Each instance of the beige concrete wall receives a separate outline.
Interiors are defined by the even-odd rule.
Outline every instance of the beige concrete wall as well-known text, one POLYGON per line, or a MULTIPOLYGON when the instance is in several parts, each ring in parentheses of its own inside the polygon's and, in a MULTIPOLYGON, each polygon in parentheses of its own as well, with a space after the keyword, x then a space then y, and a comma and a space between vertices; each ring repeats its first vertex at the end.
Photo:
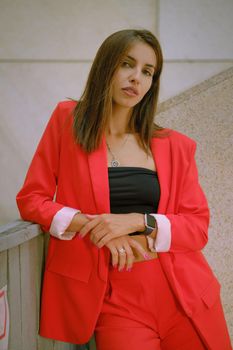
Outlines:
POLYGON ((207 196, 211 213, 211 220, 209 234, 209 242, 204 252, 211 266, 222 284, 222 296, 226 318, 229 326, 232 339, 233 339, 233 300, 232 296, 233 292, 233 236, 232 232, 233 222, 233 202, 232 198, 233 176, 233 107, 232 99, 233 93, 233 67, 176 97, 165 102, 160 105, 160 112, 157 117, 160 124, 180 131, 188 135, 197 141, 197 149, 196 156, 199 172, 200 182, 207 196))
POLYGON ((162 94, 161 99, 165 100, 169 97, 173 96, 224 70, 233 65, 233 46, 231 42, 233 27, 233 0, 197 0, 193 1, 189 0, 159 0, 158 33, 163 49, 165 60, 161 90, 162 94))

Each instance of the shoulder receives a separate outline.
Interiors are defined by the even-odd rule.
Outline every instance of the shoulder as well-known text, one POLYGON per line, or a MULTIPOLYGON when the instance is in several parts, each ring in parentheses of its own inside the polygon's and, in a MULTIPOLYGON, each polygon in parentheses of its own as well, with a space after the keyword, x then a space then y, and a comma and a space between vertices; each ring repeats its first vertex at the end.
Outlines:
POLYGON ((166 129, 161 130, 156 138, 157 139, 163 140, 164 147, 166 144, 172 154, 179 158, 180 157, 188 158, 195 153, 196 149, 196 141, 190 137, 176 130, 172 129, 164 128, 166 129))
POLYGON ((170 142, 170 143, 174 145, 181 146, 193 147, 196 145, 196 141, 190 137, 176 130, 167 128, 165 128, 157 132, 156 135, 152 138, 157 139, 155 138, 163 139, 170 142))
POLYGON ((73 112, 76 106, 77 102, 78 101, 70 100, 65 100, 67 101, 62 101, 58 102, 55 108, 52 113, 49 123, 61 125, 63 125, 67 123, 72 123, 73 117, 73 112))
POLYGON ((62 101, 58 102, 51 115, 48 121, 47 125, 45 129, 45 133, 49 133, 55 135, 53 136, 59 137, 68 129, 69 133, 72 128, 73 122, 73 112, 77 102, 67 100, 69 101, 62 101))
POLYGON ((171 129, 169 129, 168 136, 170 141, 172 145, 179 147, 195 148, 196 146, 196 141, 191 138, 188 136, 178 131, 171 129))
POLYGON ((66 101, 62 101, 58 102, 57 107, 60 111, 60 112, 64 112, 64 113, 68 112, 72 112, 76 106, 77 105, 77 101, 73 100, 64 100, 66 101))
POLYGON ((74 100, 64 100, 66 101, 62 101, 58 102, 57 106, 61 109, 64 110, 68 110, 72 109, 76 107, 78 101, 74 100))

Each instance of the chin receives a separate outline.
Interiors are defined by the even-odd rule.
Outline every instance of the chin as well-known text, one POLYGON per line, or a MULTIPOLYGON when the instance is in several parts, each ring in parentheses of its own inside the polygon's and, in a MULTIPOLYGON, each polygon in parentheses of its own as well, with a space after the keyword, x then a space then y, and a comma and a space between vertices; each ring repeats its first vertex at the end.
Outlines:
POLYGON ((115 106, 120 106, 118 107, 130 109, 135 107, 140 101, 116 101, 114 102, 115 106))

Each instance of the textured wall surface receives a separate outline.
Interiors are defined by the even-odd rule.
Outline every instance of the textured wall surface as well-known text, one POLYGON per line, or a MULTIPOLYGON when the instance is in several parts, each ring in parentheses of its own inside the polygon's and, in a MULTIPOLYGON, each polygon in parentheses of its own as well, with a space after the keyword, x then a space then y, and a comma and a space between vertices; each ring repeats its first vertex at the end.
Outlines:
POLYGON ((197 147, 196 158, 198 166, 200 182, 206 194, 209 203, 211 214, 211 221, 209 233, 209 242, 204 252, 210 264, 222 285, 222 296, 226 318, 230 329, 231 337, 233 340, 233 300, 232 296, 233 292, 233 236, 232 232, 233 222, 233 199, 232 194, 233 178, 233 67, 176 97, 167 101, 160 105, 160 112, 157 117, 159 124, 181 131, 197 141, 197 147))
POLYGON ((159 11, 158 22, 158 33, 162 45, 165 58, 165 63, 162 82, 162 100, 166 99, 197 84, 202 81, 233 65, 233 46, 231 43, 231 39, 233 28, 233 0, 197 0, 193 1, 181 0, 162 0, 158 2, 159 11))

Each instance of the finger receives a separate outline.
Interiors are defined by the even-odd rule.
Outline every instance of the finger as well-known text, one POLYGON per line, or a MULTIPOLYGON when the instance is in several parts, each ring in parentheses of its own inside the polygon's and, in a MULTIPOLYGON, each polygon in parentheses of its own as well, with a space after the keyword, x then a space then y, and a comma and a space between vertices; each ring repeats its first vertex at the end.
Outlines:
POLYGON ((141 243, 139 243, 133 239, 129 239, 129 242, 130 246, 131 246, 137 250, 144 258, 145 260, 149 260, 151 259, 147 252, 140 244, 141 243))
POLYGON ((148 236, 146 237, 147 239, 148 247, 151 252, 156 252, 156 250, 154 246, 154 239, 148 236))
POLYGON ((99 225, 97 225, 92 229, 92 233, 98 237, 98 236, 100 237, 104 236, 100 234, 100 235, 98 234, 102 231, 104 231, 108 230, 108 229, 101 220, 100 222, 99 220, 98 224, 99 225))
POLYGON ((131 271, 132 267, 133 267, 133 263, 135 259, 135 257, 131 248, 129 245, 125 245, 126 255, 126 266, 125 266, 127 271, 131 271))
POLYGON ((118 262, 118 253, 117 248, 110 243, 107 246, 109 249, 111 253, 112 262, 112 266, 115 267, 117 266, 118 262))
POLYGON ((83 237, 95 227, 99 224, 99 219, 97 218, 95 219, 91 221, 90 221, 83 226, 79 232, 79 236, 82 238, 83 237))
POLYGON ((125 247, 123 246, 122 246, 117 249, 118 251, 118 271, 122 271, 124 268, 126 264, 126 256, 127 256, 125 247), (125 252, 120 252, 119 250, 123 248, 124 250, 125 248, 125 252))
POLYGON ((105 245, 107 245, 112 239, 116 238, 114 234, 111 232, 107 231, 107 228, 106 231, 103 231, 103 235, 101 232, 101 238, 97 243, 98 247, 101 248, 105 245))
POLYGON ((98 217, 98 215, 86 214, 85 214, 88 219, 92 220, 97 217, 98 217))
POLYGON ((92 229, 91 234, 93 234, 92 239, 94 244, 95 243, 100 248, 107 244, 110 241, 114 238, 119 237, 124 235, 126 234, 121 233, 119 234, 116 230, 112 230, 105 222, 100 221, 100 223, 92 229))
POLYGON ((97 232, 98 233, 91 231, 90 236, 91 241, 100 248, 101 248, 105 245, 105 241, 108 242, 112 239, 107 238, 107 239, 104 238, 108 236, 108 232, 107 229, 103 230, 103 229, 97 232), (104 239, 104 243, 103 241, 104 239))

